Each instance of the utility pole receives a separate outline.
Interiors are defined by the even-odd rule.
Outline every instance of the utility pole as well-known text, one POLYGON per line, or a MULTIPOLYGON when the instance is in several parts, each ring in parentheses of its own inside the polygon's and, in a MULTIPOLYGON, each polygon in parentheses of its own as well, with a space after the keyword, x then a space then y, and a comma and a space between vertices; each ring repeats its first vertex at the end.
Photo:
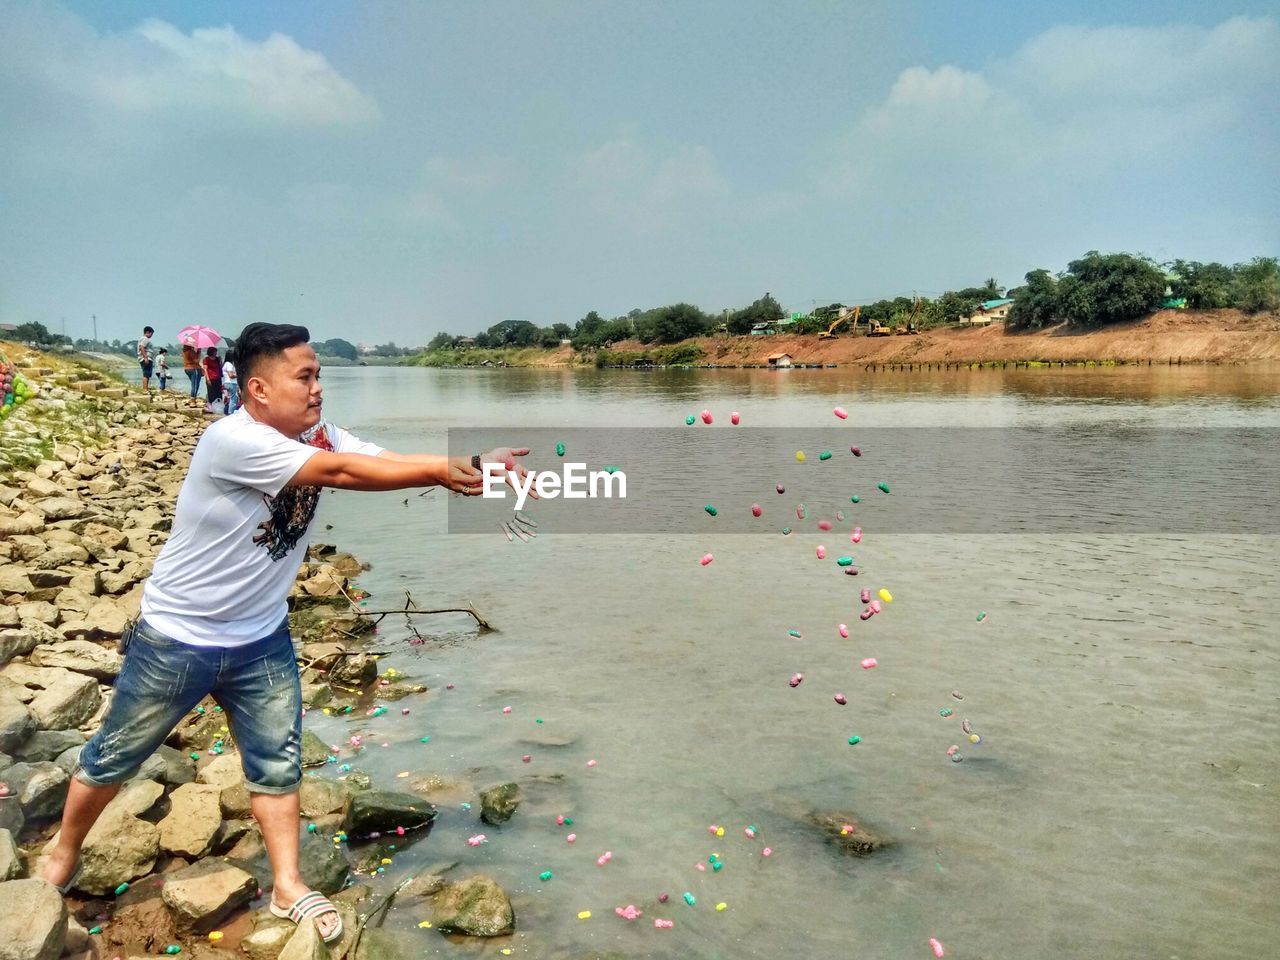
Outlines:
POLYGON ((95 349, 97 348, 98 340, 96 321, 96 314, 90 316, 93 323, 93 339, 95 343, 95 349))

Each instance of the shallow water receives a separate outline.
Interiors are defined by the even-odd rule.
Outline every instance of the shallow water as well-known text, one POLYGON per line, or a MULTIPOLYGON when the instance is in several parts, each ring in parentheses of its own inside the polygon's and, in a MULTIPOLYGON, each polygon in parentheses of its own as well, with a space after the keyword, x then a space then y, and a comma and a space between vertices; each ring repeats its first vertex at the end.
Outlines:
MULTIPOLYGON (((329 743, 361 732, 374 745, 347 759, 393 789, 399 772, 452 774, 482 787, 512 779, 526 784, 526 804, 505 828, 486 827, 450 797, 431 832, 404 848, 374 885, 382 891, 429 862, 460 860, 458 875, 489 872, 513 895, 518 934, 488 944, 456 943, 415 925, 426 914, 397 908, 387 921, 427 956, 484 955, 670 957, 930 957, 928 938, 941 939, 950 958, 1259 957, 1275 955, 1280 771, 1271 731, 1280 700, 1276 539, 1261 535, 878 535, 872 501, 861 514, 860 577, 844 577, 812 555, 815 542, 844 543, 852 517, 820 541, 811 519, 792 536, 557 535, 544 524, 533 544, 508 544, 502 535, 446 534, 446 494, 327 494, 316 533, 374 564, 360 582, 377 604, 398 605, 406 588, 425 606, 471 600, 499 630, 479 636, 467 617, 439 616, 420 622, 440 639, 409 647, 402 627, 388 619, 377 642, 389 665, 430 687, 377 720, 307 717, 329 743), (845 810, 893 839, 892 846, 863 861, 841 857, 803 821, 815 809, 845 810), (857 591, 890 587, 895 602, 864 624, 857 591), (629 902, 646 912, 635 924, 612 915, 629 902), (985 739, 971 747, 958 728, 965 717, 985 739), (726 865, 719 873, 694 868, 714 851, 726 865), (654 930, 652 917, 674 918, 674 930, 654 930), (710 549, 716 562, 703 569, 692 559, 710 549), (951 743, 961 745, 962 764, 946 759, 951 743)), ((881 373, 854 371, 440 371, 388 368, 326 370, 326 417, 397 450, 444 449, 446 427, 532 427, 672 426, 707 406, 722 425, 733 408, 752 426, 824 428, 840 403, 854 426, 1280 427, 1280 366, 881 373)), ((768 486, 788 465, 760 465, 768 486)), ((1000 497, 974 477, 974 496, 1000 497)))

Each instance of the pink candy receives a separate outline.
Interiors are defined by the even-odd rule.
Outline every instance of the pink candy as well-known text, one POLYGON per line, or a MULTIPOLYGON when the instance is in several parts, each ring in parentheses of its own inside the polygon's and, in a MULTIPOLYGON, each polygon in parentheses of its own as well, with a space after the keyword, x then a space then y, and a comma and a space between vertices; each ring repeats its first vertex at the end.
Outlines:
POLYGON ((861 457, 862 453, 861 449, 857 446, 851 446, 850 449, 852 454, 857 457, 861 457))
POLYGON ((849 634, 849 629, 847 625, 843 623, 838 625, 838 632, 841 638, 848 638, 849 634))
POLYGON ((770 847, 766 847, 761 851, 763 856, 767 857, 771 856, 773 851, 770 847))
POLYGON ((629 921, 634 921, 644 914, 633 905, 629 905, 625 907, 615 907, 615 914, 629 921))
POLYGON ((602 867, 612 859, 613 855, 611 851, 607 851, 596 859, 597 865, 602 867))
POLYGON ((880 601, 875 599, 872 599, 869 604, 869 609, 875 614, 880 613, 882 609, 880 601))
POLYGON ((835 407, 833 410, 833 414, 838 418, 843 420, 848 418, 848 413, 843 407, 835 407))
POLYGON ((865 658, 860 661, 860 665, 864 670, 875 668, 878 664, 876 658, 865 658))
POLYGON ((959 746, 953 744, 947 749, 946 753, 948 757, 955 755, 959 750, 959 746))
POLYGON ((397 826, 396 831, 397 836, 405 836, 405 828, 402 826, 397 826))
POLYGON ((751 512, 754 517, 760 517, 763 512, 761 507, 758 503, 756 504, 752 504, 751 508, 751 512))
POLYGON ((871 600, 870 590, 867 588, 861 589, 860 598, 862 603, 869 604, 871 600))
POLYGON ((531 755, 522 755, 522 762, 527 763, 531 763, 531 755))
POLYGON ((855 527, 851 535, 851 542, 856 543, 860 543, 863 535, 862 529, 859 527, 855 527))
POLYGON ((789 679, 789 685, 793 688, 797 687, 803 681, 803 675, 800 673, 796 673, 789 679))
POLYGON ((863 610, 860 615, 861 620, 865 621, 871 618, 874 614, 874 612, 868 608, 863 610))
POLYGON ((730 417, 731 423, 734 425, 738 425, 740 422, 740 414, 736 411, 732 411, 730 417))
POLYGON ((503 714, 510 714, 512 711, 512 706, 505 706, 501 709, 503 714))
POLYGON ((826 553, 825 546, 820 545, 817 546, 815 551, 817 558, 821 560, 825 559, 826 553))
POLYGON ((713 835, 717 835, 721 829, 720 825, 712 824, 707 827, 709 834, 713 835))
POLYGON ((704 409, 701 413, 701 418, 704 424, 710 424, 714 421, 710 411, 704 409))
POLYGON ((748 826, 749 827, 744 828, 744 835, 753 840, 756 836, 756 831, 752 827, 748 826))
POLYGON ((818 526, 820 530, 824 531, 830 531, 833 525, 830 520, 819 520, 818 526))
POLYGON ((701 862, 697 862, 695 865, 696 869, 701 872, 705 872, 706 868, 705 864, 701 862))
POLYGON ((593 768, 597 765, 597 761, 594 759, 589 759, 586 764, 588 768, 593 768))
POLYGON ((775 488, 777 493, 781 495, 785 493, 785 487, 782 483, 778 483, 775 488))
POLYGON ((571 844, 576 842, 577 837, 575 833, 572 833, 566 836, 566 842, 571 844))
POLYGON ((483 834, 479 834, 471 837, 467 840, 468 845, 472 847, 477 847, 482 844, 487 842, 487 837, 483 834))
POLYGON ((451 690, 455 689, 455 685, 452 683, 448 683, 447 682, 446 687, 447 690, 451 690))
POLYGON ((843 522, 845 518, 843 511, 838 510, 836 513, 836 518, 837 522, 843 522))
POLYGON ((557 825, 564 825, 565 819, 563 815, 557 815, 556 820, 557 825))
POLYGON ((410 708, 406 707, 405 707, 403 708, 402 709, 402 715, 408 715, 410 712, 410 708))
POLYGON ((700 558, 700 564, 704 567, 708 565, 712 562, 714 558, 711 553, 707 553, 700 558))
POLYGON ((928 943, 936 958, 943 958, 945 955, 945 951, 942 944, 935 938, 930 938, 928 943))
POLYGON ((834 697, 835 702, 840 705, 846 705, 848 701, 847 700, 846 696, 841 693, 836 693, 834 697))
POLYGON ((674 921, 667 919, 658 918, 653 921, 656 929, 669 929, 674 927, 674 921))

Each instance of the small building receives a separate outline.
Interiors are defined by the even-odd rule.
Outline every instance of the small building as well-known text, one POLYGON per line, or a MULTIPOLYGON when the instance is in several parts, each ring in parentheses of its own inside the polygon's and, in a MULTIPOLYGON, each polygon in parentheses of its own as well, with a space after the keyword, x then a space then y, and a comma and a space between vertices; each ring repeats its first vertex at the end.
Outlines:
POLYGON ((993 322, 1004 322, 1011 306, 1014 302, 1012 298, 998 298, 983 302, 973 315, 960 321, 960 325, 985 326, 993 322))
POLYGON ((766 358, 769 368, 791 368, 793 365, 793 359, 791 355, 787 353, 775 353, 770 355, 766 358))
POLYGON ((473 347, 477 344, 475 338, 471 337, 459 337, 454 342, 455 346, 459 348, 464 348, 473 347))

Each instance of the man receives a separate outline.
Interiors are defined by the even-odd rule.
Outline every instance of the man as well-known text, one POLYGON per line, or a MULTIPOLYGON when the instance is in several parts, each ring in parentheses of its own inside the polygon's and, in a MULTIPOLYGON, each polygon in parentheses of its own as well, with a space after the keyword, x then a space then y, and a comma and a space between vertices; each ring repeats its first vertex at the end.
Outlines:
POLYGON ((235 412, 239 409, 238 374, 235 366, 233 353, 229 350, 228 355, 222 366, 225 403, 223 407, 224 414, 230 414, 235 412))
POLYGON ((142 335, 137 344, 137 354, 141 370, 142 384, 144 391, 150 393, 150 380, 153 370, 153 358, 151 350, 154 331, 151 326, 145 326, 142 335))
MULTIPOLYGON (((479 458, 394 454, 321 420, 320 368, 305 327, 254 322, 245 328, 234 347, 243 409, 208 426, 198 443, 177 501, 172 531, 144 587, 140 619, 131 634, 110 711, 101 729, 82 749, 65 805, 59 840, 43 870, 43 878, 65 890, 72 883, 83 838, 112 797, 203 697, 210 693, 225 710, 241 754, 246 782, 274 875, 271 911, 296 922, 312 920, 328 943, 341 936, 341 921, 329 900, 305 887, 298 867, 301 704, 299 677, 286 618, 287 596, 305 554, 308 533, 323 486, 355 490, 386 490, 435 485, 472 496, 483 490, 479 458)), ((528 454, 528 450, 502 448, 483 455, 488 463, 528 454)))

